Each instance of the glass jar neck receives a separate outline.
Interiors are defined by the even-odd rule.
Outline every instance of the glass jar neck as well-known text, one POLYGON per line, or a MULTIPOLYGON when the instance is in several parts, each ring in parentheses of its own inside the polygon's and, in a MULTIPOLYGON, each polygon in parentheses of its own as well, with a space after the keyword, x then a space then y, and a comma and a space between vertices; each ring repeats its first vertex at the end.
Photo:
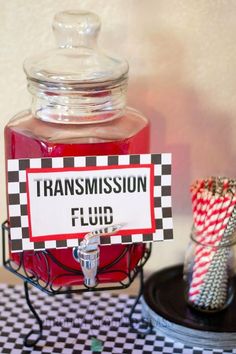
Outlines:
POLYGON ((126 105, 127 81, 127 77, 126 77, 111 83, 92 84, 84 85, 68 84, 52 84, 28 79, 28 87, 29 91, 32 95, 32 102, 31 109, 32 113, 35 117, 47 122, 67 124, 80 124, 97 123, 112 120, 122 115, 123 115, 126 105))

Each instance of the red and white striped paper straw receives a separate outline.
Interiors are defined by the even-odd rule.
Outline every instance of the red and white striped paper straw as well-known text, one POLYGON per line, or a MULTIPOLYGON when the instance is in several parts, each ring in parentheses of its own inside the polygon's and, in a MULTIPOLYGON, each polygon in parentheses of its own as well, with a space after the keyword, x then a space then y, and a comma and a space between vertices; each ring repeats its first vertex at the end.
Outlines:
POLYGON ((228 190, 229 184, 227 179, 217 179, 211 178, 207 180, 197 180, 191 187, 195 236, 197 244, 195 249, 193 270, 189 290, 188 297, 190 302, 197 305, 201 293, 201 289, 204 289, 204 282, 217 247, 221 242, 225 229, 230 218, 234 207, 236 203, 236 197, 228 190))

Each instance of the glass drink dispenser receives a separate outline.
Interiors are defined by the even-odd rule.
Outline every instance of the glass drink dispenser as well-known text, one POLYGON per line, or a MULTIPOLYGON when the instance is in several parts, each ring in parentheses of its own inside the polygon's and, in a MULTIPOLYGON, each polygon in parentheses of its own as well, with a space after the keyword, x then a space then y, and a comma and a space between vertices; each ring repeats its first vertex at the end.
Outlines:
MULTIPOLYGON (((128 76, 128 65, 126 61, 108 56, 97 47, 97 38, 100 28, 100 20, 95 14, 87 12, 70 12, 58 13, 54 18, 53 29, 57 44, 57 48, 38 56, 27 59, 24 64, 24 68, 28 83, 28 89, 32 97, 31 109, 19 113, 11 119, 5 129, 5 147, 6 159, 16 159, 56 157, 138 154, 149 152, 149 127, 148 120, 139 112, 131 108, 126 107, 126 96, 128 76)), ((10 256, 11 260, 18 265, 23 260, 24 267, 29 275, 33 275, 45 282, 58 286, 65 285, 84 284, 89 287, 94 287, 97 281, 101 283, 122 281, 127 275, 127 270, 135 267, 143 256, 147 245, 142 243, 101 246, 97 248, 91 259, 92 264, 99 258, 98 273, 87 277, 81 269, 83 256, 79 250, 71 248, 49 249, 50 257, 43 251, 26 251, 15 253, 11 252, 11 243, 9 239, 10 256)), ((86 252, 83 259, 86 261, 86 252)))

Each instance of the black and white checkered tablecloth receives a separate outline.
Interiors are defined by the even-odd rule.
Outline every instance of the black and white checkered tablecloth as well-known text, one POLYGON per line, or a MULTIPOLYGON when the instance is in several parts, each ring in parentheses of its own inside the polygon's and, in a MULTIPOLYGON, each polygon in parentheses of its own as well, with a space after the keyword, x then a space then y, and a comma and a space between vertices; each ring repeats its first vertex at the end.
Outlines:
MULTIPOLYGON (((202 350, 198 348, 189 348, 180 343, 174 342, 171 339, 156 335, 147 335, 145 338, 133 332, 129 327, 128 315, 135 298, 127 295, 112 295, 106 292, 102 293, 85 293, 82 295, 75 295, 71 298, 62 295, 54 297, 50 297, 35 288, 31 290, 31 299, 43 320, 44 328, 43 337, 33 349, 23 347, 23 337, 33 328, 37 329, 35 320, 29 311, 24 296, 23 286, 12 286, 0 285, 0 353, 11 353, 15 354, 30 353, 61 353, 65 354, 78 353, 88 354, 97 352, 93 351, 93 344, 94 338, 99 340, 102 346, 102 353, 124 353, 145 354, 158 353, 169 354, 173 353, 194 354, 211 354, 222 353, 222 350, 202 350)), ((141 310, 139 305, 136 316, 140 316, 141 310)), ((226 353, 236 353, 236 349, 228 352, 226 353)))

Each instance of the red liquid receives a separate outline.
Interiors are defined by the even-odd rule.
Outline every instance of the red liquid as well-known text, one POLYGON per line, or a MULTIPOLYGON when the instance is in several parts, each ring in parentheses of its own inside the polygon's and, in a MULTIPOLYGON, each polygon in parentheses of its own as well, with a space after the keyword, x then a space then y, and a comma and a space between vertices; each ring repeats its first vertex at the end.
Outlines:
MULTIPOLYGON (((126 154, 145 153, 149 152, 149 127, 146 121, 142 121, 132 113, 128 116, 120 118, 112 122, 89 125, 77 126, 48 123, 43 122, 35 118, 25 115, 14 120, 5 128, 6 159, 34 158, 38 157, 73 156, 106 155, 126 154), (124 138, 113 140, 112 134, 123 135, 124 138), (132 130, 136 133, 131 136, 125 137, 132 130), (109 136, 101 137, 102 133, 109 136)), ((142 257, 145 250, 145 244, 136 244, 132 245, 122 245, 100 246, 100 268, 107 266, 124 253, 120 260, 105 272, 98 275, 98 282, 113 282, 120 281, 126 278, 125 272, 134 268, 142 257)), ((48 270, 46 261, 43 252, 24 251, 24 265, 27 271, 35 274, 44 281, 57 285, 83 284, 83 275, 74 275, 63 270, 54 262, 49 257, 49 263, 50 273, 48 279, 48 270)), ((80 264, 74 260, 72 253, 72 249, 51 249, 49 251, 55 259, 67 267, 80 270, 80 264)), ((11 253, 10 258, 19 264, 21 253, 11 253)))

